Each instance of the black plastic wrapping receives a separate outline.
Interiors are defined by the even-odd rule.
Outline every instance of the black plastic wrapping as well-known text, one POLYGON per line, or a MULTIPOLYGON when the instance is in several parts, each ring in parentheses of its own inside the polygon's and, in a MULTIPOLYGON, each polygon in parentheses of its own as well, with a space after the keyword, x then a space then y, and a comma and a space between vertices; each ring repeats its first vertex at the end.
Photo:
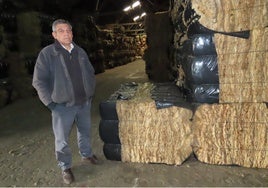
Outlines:
POLYGON ((118 124, 119 126, 119 121, 117 120, 101 120, 99 124, 99 135, 103 142, 107 144, 121 144, 119 136, 119 129, 118 124))
POLYGON ((212 34, 198 34, 194 35, 189 39, 183 42, 182 52, 185 54, 194 56, 205 55, 217 55, 217 54, 214 42, 214 35, 212 34))
POLYGON ((106 159, 111 160, 117 161, 121 161, 121 144, 104 144, 103 148, 103 152, 106 158, 106 159))
POLYGON ((131 83, 127 83, 121 84, 120 88, 114 93, 113 93, 107 101, 111 101, 115 102, 117 100, 128 100, 132 98, 135 94, 137 90, 138 86, 138 84, 134 82, 129 82, 131 83))
MULTIPOLYGON (((176 59, 182 67, 184 74, 185 79, 184 86, 185 94, 188 102, 201 103, 219 103, 219 82, 218 69, 217 54, 214 42, 214 32, 210 30, 204 30, 207 28, 201 27, 190 31, 188 37, 191 37, 183 43, 182 47, 178 52, 182 55, 177 54, 176 59)), ((199 24, 195 26, 200 26, 199 24)))
POLYGON ((192 107, 186 100, 184 96, 183 92, 176 84, 172 82, 168 82, 166 83, 156 83, 154 84, 154 88, 151 92, 151 97, 155 102, 157 110, 158 109, 166 108, 168 107, 175 106, 182 107, 186 108, 191 109, 192 107))
POLYGON ((187 96, 187 101, 191 102, 200 103, 207 103, 211 104, 214 103, 218 103, 219 101, 219 84, 203 84, 201 85, 192 85, 190 91, 189 89, 189 93, 187 96))
POLYGON ((99 110, 100 114, 102 120, 118 120, 118 117, 116 109, 116 101, 104 101, 100 102, 99 106, 99 110))
POLYGON ((186 57, 184 62, 183 63, 183 67, 186 77, 186 83, 187 85, 200 84, 219 84, 218 67, 217 56, 215 55, 204 55, 200 56, 190 56, 186 57))

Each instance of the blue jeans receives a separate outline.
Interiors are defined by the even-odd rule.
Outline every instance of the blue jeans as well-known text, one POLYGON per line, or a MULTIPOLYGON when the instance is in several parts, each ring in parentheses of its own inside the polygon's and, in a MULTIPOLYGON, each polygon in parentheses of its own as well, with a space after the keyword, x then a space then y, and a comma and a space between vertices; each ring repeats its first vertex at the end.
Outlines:
POLYGON ((91 117, 91 101, 90 101, 83 105, 71 106, 66 106, 62 104, 57 104, 52 111, 52 122, 53 130, 55 138, 55 152, 59 167, 63 170, 71 168, 72 162, 72 155, 71 150, 69 146, 69 137, 72 127, 75 121, 77 129, 77 137, 79 152, 82 158, 87 157, 92 157, 92 151, 90 141, 91 117))

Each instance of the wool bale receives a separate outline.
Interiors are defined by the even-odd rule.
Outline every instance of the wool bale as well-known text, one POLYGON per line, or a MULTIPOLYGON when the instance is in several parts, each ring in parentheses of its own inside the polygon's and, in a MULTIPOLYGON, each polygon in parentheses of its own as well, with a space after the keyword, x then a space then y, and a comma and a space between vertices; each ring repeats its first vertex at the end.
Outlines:
POLYGON ((268 95, 267 97, 268 89, 268 83, 238 83, 234 84, 220 84, 220 88, 219 103, 227 103, 246 102, 264 102, 268 101, 268 95))
POLYGON ((119 122, 119 135, 121 143, 121 151, 122 161, 127 162, 158 163, 162 163, 180 165, 183 161, 189 157, 192 152, 191 145, 192 140, 191 127, 191 123, 192 111, 188 109, 174 106, 169 108, 157 109, 154 101, 150 97, 150 91, 153 85, 147 84, 139 86, 135 95, 131 100, 117 101, 116 106, 119 122))
POLYGON ((218 55, 218 66, 220 89, 219 103, 242 102, 261 102, 268 101, 267 87, 268 83, 268 67, 267 63, 268 57, 268 29, 255 29, 251 31, 250 38, 247 40, 239 38, 235 38, 230 36, 216 34, 214 39, 217 53, 218 55))
POLYGON ((199 160, 205 163, 227 165, 233 165, 233 164, 247 167, 268 168, 268 139, 267 135, 268 129, 267 123, 268 119, 268 114, 267 105, 264 103, 234 103, 230 104, 217 104, 209 105, 207 104, 199 106, 196 111, 193 118, 193 136, 194 134, 193 148, 194 152, 199 160))
POLYGON ((267 1, 259 0, 238 0, 240 1, 232 0, 228 1, 222 0, 217 1, 215 0, 192 0, 192 6, 196 13, 202 17, 198 21, 203 25, 213 30, 229 32, 245 30, 250 30, 254 28, 262 28, 268 25, 268 21, 267 13, 268 9, 268 5, 267 1))
POLYGON ((260 51, 268 51, 268 28, 261 28, 259 29, 255 29, 251 31, 249 39, 243 39, 225 35, 217 34, 215 34, 214 39, 214 41, 216 49, 218 55, 223 54, 244 53, 260 51))
POLYGON ((218 55, 218 59, 220 68, 219 77, 220 75, 221 84, 244 83, 264 83, 268 82, 267 74, 268 70, 268 66, 266 62, 267 62, 268 54, 267 52, 252 52, 248 53, 228 54, 226 54, 218 55))

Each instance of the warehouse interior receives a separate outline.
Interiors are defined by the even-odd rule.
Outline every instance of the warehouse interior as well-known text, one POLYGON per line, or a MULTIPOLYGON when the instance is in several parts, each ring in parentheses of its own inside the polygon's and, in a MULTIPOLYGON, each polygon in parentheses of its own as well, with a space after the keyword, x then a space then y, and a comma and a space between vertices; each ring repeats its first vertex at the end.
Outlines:
MULTIPOLYGON (((99 187, 116 186, 134 187, 223 186, 247 186, 264 187, 268 186, 268 136, 267 118, 268 90, 268 53, 268 0, 256 0, 123 0, 47 0, 0 0, 0 140, 3 144, 0 148, 0 166, 4 167, 0 175, 0 186, 62 186, 61 177, 54 160, 52 130, 49 110, 41 104, 32 85, 32 77, 37 56, 41 49, 52 42, 51 25, 56 18, 63 18, 69 20, 73 27, 74 41, 86 51, 95 70, 97 85, 92 107, 92 141, 95 152, 103 163, 99 166, 86 166, 79 161, 79 155, 74 155, 74 171, 77 175, 77 179, 73 186, 99 187)), ((75 130, 70 139, 73 149, 77 154, 75 130)))

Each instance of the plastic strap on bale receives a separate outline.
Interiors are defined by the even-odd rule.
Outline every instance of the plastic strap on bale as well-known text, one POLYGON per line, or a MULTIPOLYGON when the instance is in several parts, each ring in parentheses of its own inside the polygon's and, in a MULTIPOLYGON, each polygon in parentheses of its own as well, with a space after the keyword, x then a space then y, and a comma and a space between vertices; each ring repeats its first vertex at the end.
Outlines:
POLYGON ((250 30, 241 31, 233 32, 228 32, 218 31, 212 30, 204 26, 197 21, 192 23, 191 24, 188 28, 188 30, 187 34, 190 39, 193 35, 200 34, 214 34, 216 33, 231 36, 241 38, 248 39, 250 36, 250 30))

